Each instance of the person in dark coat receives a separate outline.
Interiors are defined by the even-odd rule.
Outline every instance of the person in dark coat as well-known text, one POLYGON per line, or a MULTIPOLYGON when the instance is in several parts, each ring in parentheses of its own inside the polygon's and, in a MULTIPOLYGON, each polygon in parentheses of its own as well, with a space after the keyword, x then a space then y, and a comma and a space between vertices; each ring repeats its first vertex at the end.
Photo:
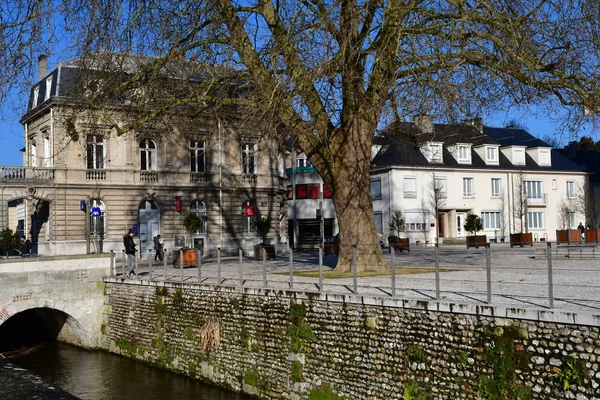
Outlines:
POLYGON ((136 269, 137 268, 136 245, 133 238, 134 234, 133 229, 130 229, 127 235, 124 236, 123 241, 125 249, 127 268, 125 275, 128 277, 130 277, 134 275, 137 276, 136 269))

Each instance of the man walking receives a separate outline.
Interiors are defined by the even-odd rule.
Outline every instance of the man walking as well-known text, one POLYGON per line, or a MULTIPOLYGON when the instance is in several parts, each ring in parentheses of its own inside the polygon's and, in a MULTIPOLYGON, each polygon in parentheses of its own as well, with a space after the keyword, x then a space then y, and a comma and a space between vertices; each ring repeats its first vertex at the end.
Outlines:
POLYGON ((137 276, 136 270, 137 266, 136 245, 133 239, 134 233, 133 229, 130 229, 127 235, 124 236, 123 241, 125 249, 126 256, 127 262, 127 269, 125 275, 130 278, 133 275, 137 276))
POLYGON ((155 259, 153 260, 157 261, 158 260, 163 261, 164 255, 164 243, 162 239, 160 234, 154 238, 154 248, 156 252, 155 255, 155 259))

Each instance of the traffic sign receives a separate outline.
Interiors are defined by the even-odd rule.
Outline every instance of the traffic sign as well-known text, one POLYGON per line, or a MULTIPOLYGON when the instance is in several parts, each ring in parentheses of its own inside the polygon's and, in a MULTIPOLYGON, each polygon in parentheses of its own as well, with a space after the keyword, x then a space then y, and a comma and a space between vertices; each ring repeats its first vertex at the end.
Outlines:
POLYGON ((92 207, 91 212, 91 216, 99 216, 101 215, 101 211, 100 207, 92 207))

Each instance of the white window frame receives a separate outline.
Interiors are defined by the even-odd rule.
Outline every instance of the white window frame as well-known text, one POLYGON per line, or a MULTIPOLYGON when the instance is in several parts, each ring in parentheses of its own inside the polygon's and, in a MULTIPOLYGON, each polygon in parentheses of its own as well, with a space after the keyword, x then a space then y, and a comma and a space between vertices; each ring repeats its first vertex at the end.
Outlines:
POLYGON ((33 140, 30 145, 30 166, 33 167, 37 167, 37 151, 36 142, 37 141, 33 140))
POLYGON ((35 86, 33 90, 32 108, 35 108, 37 105, 39 97, 39 86, 35 86))
POLYGON ((105 154, 106 149, 104 145, 104 137, 101 135, 91 135, 87 137, 86 150, 86 165, 87 169, 96 169, 100 170, 105 168, 104 164, 105 154), (98 153, 100 147, 102 154, 100 157, 98 153), (93 156, 91 160, 89 159, 90 155, 93 156), (90 147, 92 147, 92 150, 90 154, 90 147))
POLYGON ((435 163, 442 163, 443 161, 443 144, 441 143, 429 143, 430 155, 430 162, 435 163))
POLYGON ((201 219, 203 223, 202 228, 195 234, 206 235, 207 229, 207 207, 205 203, 199 200, 194 200, 190 206, 190 212, 194 214, 201 219))
POLYGON ((44 167, 48 168, 52 166, 52 155, 51 153, 50 138, 44 134, 43 139, 44 152, 43 165, 44 167))
POLYGON ((498 163, 498 148, 494 147, 486 147, 486 162, 489 163, 498 163))
POLYGON ((575 181, 568 180, 570 181, 566 181, 566 192, 567 198, 574 198, 576 197, 575 188, 575 181))
POLYGON ((157 171, 157 148, 156 144, 153 140, 149 139, 142 139, 139 144, 140 166, 140 170, 145 171, 157 171))
POLYGON ((407 176, 403 177, 403 197, 406 198, 417 198, 417 181, 416 177, 405 177, 407 176), (414 182, 414 191, 411 190, 407 191, 407 181, 414 182))
POLYGON ((484 211, 480 213, 484 223, 484 230, 500 230, 502 226, 502 211, 484 211))
POLYGON ((190 171, 193 172, 197 172, 202 173, 206 172, 206 148, 205 141, 193 139, 189 141, 189 149, 190 171))
POLYGON ((520 149, 513 149, 513 164, 516 165, 524 165, 526 164, 526 160, 525 149, 518 148, 520 149))
POLYGON ((528 228, 531 229, 543 229, 544 227, 544 214, 543 212, 539 212, 535 211, 537 212, 528 212, 527 215, 528 228))
POLYGON ((258 145, 256 143, 244 142, 241 145, 241 152, 242 174, 252 175, 257 173, 257 149, 258 145))
POLYGON ((570 210, 567 214, 567 220, 568 228, 571 229, 575 229, 577 228, 576 217, 576 212, 571 212, 570 210))
POLYGON ((491 196, 494 197, 501 197, 503 194, 502 183, 502 179, 500 178, 491 178, 491 196))
POLYGON ((472 177, 463 177, 463 197, 474 197, 475 193, 474 192, 474 178, 472 177))
POLYGON ((434 182, 436 191, 437 190, 439 190, 439 199, 443 199, 447 198, 447 190, 446 177, 435 177, 435 181, 434 182))
POLYGON ((422 232, 429 228, 429 214, 425 212, 405 212, 405 232, 422 232))
POLYGON ((530 199, 541 199, 544 197, 543 194, 543 182, 538 180, 525 180, 524 182, 526 194, 526 197, 530 199))
POLYGON ((470 147, 467 145, 458 145, 457 150, 457 160, 462 163, 470 163, 471 161, 471 156, 470 147))
POLYGON ((383 232, 383 217, 382 212, 378 211, 380 212, 374 212, 375 226, 376 224, 377 233, 378 231, 381 235, 383 232))
POLYGON ((49 99, 51 91, 52 85, 53 76, 51 75, 47 77, 45 81, 45 86, 44 101, 49 99))
POLYGON ((539 165, 543 165, 547 166, 551 165, 551 160, 550 151, 548 150, 539 150, 538 157, 539 155, 539 165))
POLYGON ((372 200, 379 200, 383 198, 382 191, 381 177, 376 179, 371 179, 370 182, 370 186, 371 190, 372 200), (379 188, 379 189, 378 193, 373 190, 373 183, 378 184, 379 188))

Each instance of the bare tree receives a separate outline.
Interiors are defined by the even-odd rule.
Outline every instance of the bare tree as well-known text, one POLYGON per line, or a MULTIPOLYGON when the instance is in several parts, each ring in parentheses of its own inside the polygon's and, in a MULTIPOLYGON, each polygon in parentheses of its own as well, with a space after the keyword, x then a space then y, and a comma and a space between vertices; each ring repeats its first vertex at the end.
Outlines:
POLYGON ((431 175, 431 179, 429 183, 429 201, 428 208, 436 219, 436 244, 439 244, 440 227, 439 224, 439 211, 446 205, 447 193, 446 183, 445 179, 437 178, 434 172, 431 175))
POLYGON ((522 172, 515 176, 513 184, 514 191, 513 196, 513 204, 512 211, 513 218, 517 220, 520 226, 519 231, 521 233, 527 233, 528 231, 527 208, 528 204, 528 200, 526 192, 524 176, 522 172))
MULTIPOLYGON (((371 147, 376 128, 424 111, 443 119, 458 121, 516 105, 533 105, 550 112, 561 104, 570 111, 565 121, 568 126, 594 118, 599 102, 599 3, 594 0, 556 0, 550 1, 516 0, 427 1, 411 0, 321 1, 218 0, 169 2, 162 0, 111 2, 96 0, 12 1, 1 22, 0 65, 5 95, 16 77, 25 75, 36 51, 55 48, 57 37, 74 44, 73 54, 92 54, 102 51, 143 54, 154 56, 116 85, 116 93, 131 90, 139 95, 139 112, 128 125, 118 127, 121 133, 175 110, 193 112, 216 104, 220 107, 244 107, 248 114, 279 128, 278 132, 294 136, 333 194, 341 238, 338 269, 350 270, 352 244, 377 242, 378 235, 373 215, 369 180, 371 147), (228 67, 238 74, 188 73, 193 85, 167 85, 162 73, 181 59, 228 67), (244 93, 231 89, 228 96, 214 96, 214 85, 221 88, 243 87, 244 93)), ((358 253, 358 269, 381 269, 386 265, 379 247, 358 253)))
POLYGON ((506 237, 507 233, 507 229, 508 223, 507 218, 510 214, 510 209, 509 205, 507 201, 507 196, 505 191, 502 191, 501 196, 499 200, 500 214, 500 233, 502 241, 504 241, 506 237))
POLYGON ((600 201, 595 197, 593 189, 588 180, 586 180, 585 183, 578 185, 578 191, 576 200, 577 204, 577 209, 585 218, 586 224, 588 224, 592 227, 596 228, 600 226, 600 201))
POLYGON ((572 228, 572 223, 571 216, 574 211, 574 207, 567 199, 563 198, 558 206, 558 212, 557 216, 559 229, 563 230, 572 228))

